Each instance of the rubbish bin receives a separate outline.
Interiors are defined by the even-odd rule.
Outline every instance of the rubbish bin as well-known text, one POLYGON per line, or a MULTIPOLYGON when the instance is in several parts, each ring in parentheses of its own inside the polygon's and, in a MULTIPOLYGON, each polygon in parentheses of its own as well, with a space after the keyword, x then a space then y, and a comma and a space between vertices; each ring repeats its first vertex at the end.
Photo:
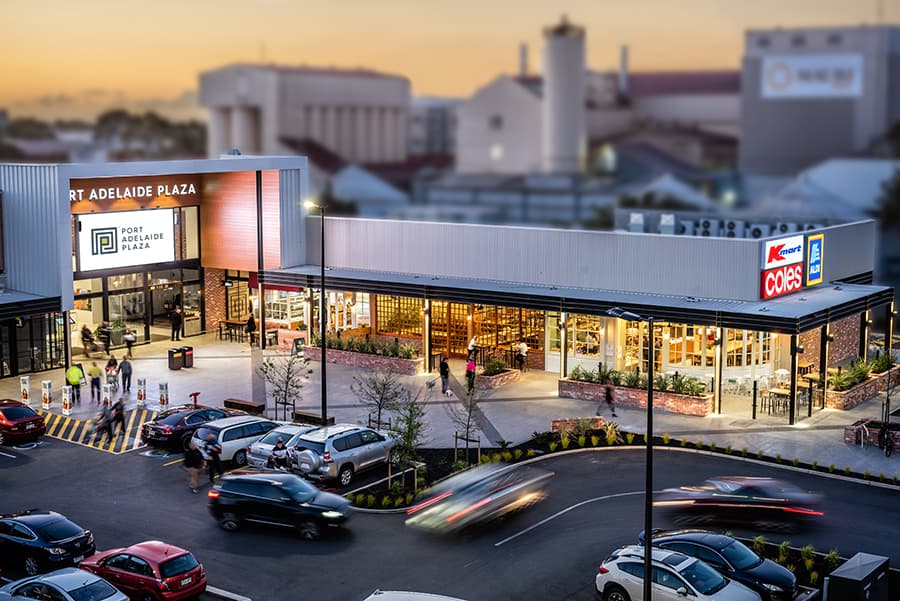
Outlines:
POLYGON ((168 368, 171 370, 178 370, 182 369, 183 365, 183 359, 184 355, 181 348, 170 348, 168 351, 168 368))
POLYGON ((181 349, 183 356, 183 368, 193 368, 193 346, 183 346, 179 348, 181 349))

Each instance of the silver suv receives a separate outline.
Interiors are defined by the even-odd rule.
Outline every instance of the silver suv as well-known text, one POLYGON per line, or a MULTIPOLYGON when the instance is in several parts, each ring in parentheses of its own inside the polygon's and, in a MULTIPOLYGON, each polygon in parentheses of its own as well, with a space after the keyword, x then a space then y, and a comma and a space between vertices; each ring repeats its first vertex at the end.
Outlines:
POLYGON ((348 424, 337 424, 316 429, 301 435, 292 449, 292 455, 295 468, 312 479, 334 479, 339 481, 342 487, 348 486, 356 472, 386 464, 390 459, 392 449, 398 441, 390 435, 365 427, 348 424))

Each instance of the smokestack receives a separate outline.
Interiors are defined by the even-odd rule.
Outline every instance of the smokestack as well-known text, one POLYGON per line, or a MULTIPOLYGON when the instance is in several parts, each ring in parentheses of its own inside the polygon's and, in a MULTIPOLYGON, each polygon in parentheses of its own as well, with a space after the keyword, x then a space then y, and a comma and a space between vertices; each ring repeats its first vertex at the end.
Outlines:
POLYGON ((629 94, 628 77, 628 45, 622 45, 620 51, 620 61, 618 79, 618 90, 620 98, 627 98, 629 94))
POLYGON ((542 125, 542 170, 547 173, 572 174, 581 172, 585 155, 586 143, 585 104, 585 28, 570 24, 564 16, 558 24, 544 28, 544 39, 542 125))
POLYGON ((524 77, 528 75, 528 45, 525 43, 521 43, 519 49, 519 76, 524 77))

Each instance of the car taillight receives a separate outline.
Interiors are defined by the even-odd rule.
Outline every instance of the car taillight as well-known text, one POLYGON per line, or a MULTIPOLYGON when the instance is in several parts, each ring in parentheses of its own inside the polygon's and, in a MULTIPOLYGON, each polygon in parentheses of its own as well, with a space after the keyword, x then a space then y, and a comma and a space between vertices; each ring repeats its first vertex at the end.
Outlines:
POLYGON ((12 425, 10 421, 6 419, 4 415, 0 412, 0 425, 6 426, 10 426, 12 425))
POLYGON ((162 428, 162 433, 168 435, 172 433, 172 428, 168 426, 162 428))
POLYGON ((208 491, 208 498, 213 499, 218 499, 220 495, 219 491, 215 490, 216 489, 212 489, 208 491))
POLYGON ((166 581, 158 578, 157 582, 159 590, 164 591, 168 591, 170 590, 168 585, 166 581))
POLYGON ((325 450, 323 457, 325 463, 331 463, 332 459, 330 451, 325 450))
POLYGON ((609 572, 609 570, 604 566, 606 565, 601 564, 598 569, 598 572, 601 574, 605 574, 609 572))

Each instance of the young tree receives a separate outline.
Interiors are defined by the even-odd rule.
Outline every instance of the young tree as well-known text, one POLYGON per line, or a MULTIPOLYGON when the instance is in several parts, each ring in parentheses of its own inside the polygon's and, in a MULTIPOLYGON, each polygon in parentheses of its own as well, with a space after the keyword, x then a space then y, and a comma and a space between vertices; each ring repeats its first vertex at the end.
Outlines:
POLYGON ((466 446, 466 463, 469 463, 469 444, 473 435, 478 429, 476 422, 477 417, 480 411, 478 406, 479 400, 474 393, 470 393, 460 399, 458 404, 451 404, 447 406, 451 419, 460 431, 459 435, 464 439, 466 446))
POLYGON ((390 371, 376 371, 367 374, 354 376, 354 381, 351 385, 351 390, 371 412, 376 413, 377 428, 381 426, 382 415, 393 407, 405 389, 397 375, 390 371))
POLYGON ((416 458, 418 450, 421 444, 421 437, 426 433, 428 426, 424 421, 425 413, 425 400, 420 390, 414 394, 408 387, 404 386, 393 408, 396 418, 396 429, 399 435, 399 441, 393 452, 400 466, 406 466, 412 463, 416 458))
POLYGON ((292 413, 296 406, 296 401, 302 399, 302 389, 312 372, 309 366, 310 359, 302 353, 271 358, 266 358, 258 368, 258 372, 272 388, 272 392, 275 403, 275 417, 277 418, 279 404, 283 407, 283 419, 287 420, 288 405, 290 405, 292 413))

